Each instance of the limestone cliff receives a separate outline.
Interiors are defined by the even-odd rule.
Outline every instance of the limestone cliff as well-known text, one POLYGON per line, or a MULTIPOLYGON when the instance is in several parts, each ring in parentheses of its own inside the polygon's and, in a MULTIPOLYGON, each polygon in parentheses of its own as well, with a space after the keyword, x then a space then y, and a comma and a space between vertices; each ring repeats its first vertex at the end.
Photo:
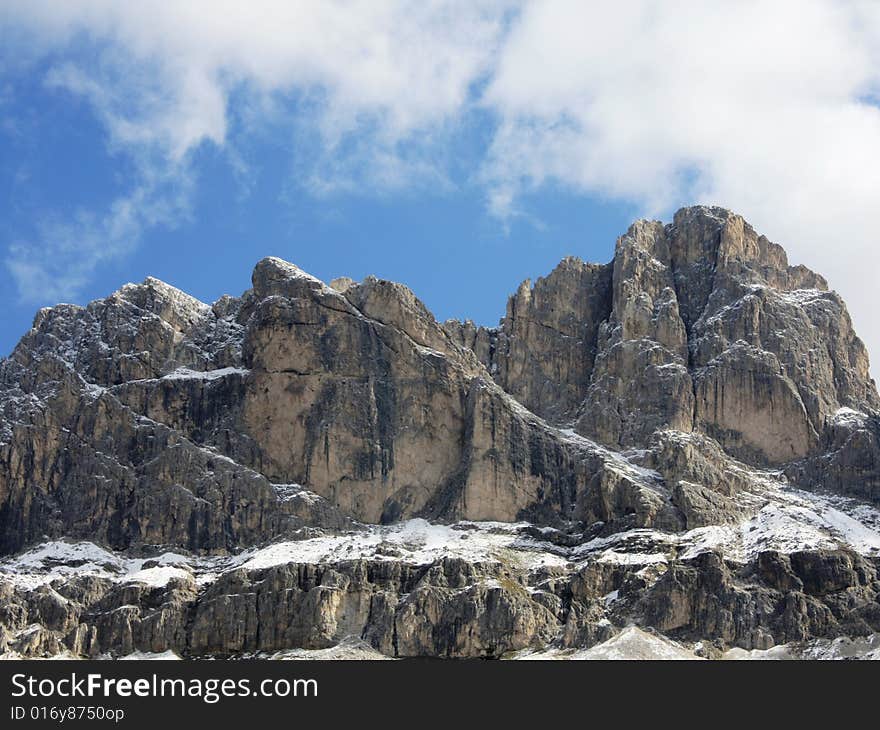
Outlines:
MULTIPOLYGON (((224 560, 279 540, 303 542, 376 532, 369 524, 397 525, 414 518, 462 526, 483 520, 517 525, 518 549, 528 545, 566 559, 553 576, 507 563, 491 568, 438 556, 427 571, 405 557, 378 566, 355 551, 359 563, 324 569, 307 559, 264 576, 226 565, 221 580, 164 584, 152 593, 93 577, 66 583, 59 594, 12 581, 4 624, 13 650, 39 653, 56 644, 85 654, 146 650, 225 654, 327 646, 353 632, 385 654, 491 655, 548 644, 575 647, 608 638, 627 616, 655 629, 750 648, 880 626, 872 601, 880 591, 873 541, 850 532, 810 501, 810 539, 775 542, 710 549, 740 567, 714 562, 680 546, 708 526, 724 531, 755 520, 759 534, 796 500, 817 492, 831 494, 847 520, 880 501, 880 399, 844 304, 819 275, 788 263, 784 250, 757 233, 739 216, 717 207, 681 209, 670 224, 638 220, 617 242, 612 262, 599 266, 568 257, 546 277, 516 289, 497 328, 454 321, 439 323, 408 287, 374 278, 322 282, 289 263, 271 257, 257 263, 248 292, 207 305, 153 278, 85 306, 62 305, 42 310, 11 356, 0 363, 0 553, 9 555, 46 541, 90 541, 129 560, 150 560, 170 550, 187 555, 189 571, 210 570, 198 561, 224 560), (586 568, 619 536, 647 535, 664 544, 663 571, 642 575, 644 550, 624 540, 640 558, 599 579, 580 603, 574 599, 586 568), (232 605, 230 596, 256 580, 262 608, 232 605), (230 639, 225 622, 239 610, 249 614, 248 630, 230 639), (271 608, 277 591, 302 593, 296 608, 271 608), (466 640, 448 629, 463 614, 473 621, 466 640), (46 630, 31 647, 18 635, 32 623, 46 630), (612 591, 631 596, 612 611, 599 598, 612 591), (146 603, 161 607, 161 627, 145 622, 146 603), (848 590, 848 609, 825 596, 848 590), (120 625, 117 607, 140 607, 120 625), (711 603, 718 590, 731 600, 722 607, 711 603), (342 614, 351 625, 326 624, 342 614)), ((879 524, 858 522, 870 535, 879 524)))

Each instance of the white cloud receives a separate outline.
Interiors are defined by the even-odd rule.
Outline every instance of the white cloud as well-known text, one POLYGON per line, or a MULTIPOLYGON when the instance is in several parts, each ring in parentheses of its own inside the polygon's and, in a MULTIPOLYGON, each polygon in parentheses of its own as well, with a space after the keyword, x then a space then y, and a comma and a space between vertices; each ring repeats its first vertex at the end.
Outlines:
MULTIPOLYGON (((387 144, 449 119, 466 101, 471 83, 489 70, 503 21, 503 2, 410 2, 363 0, 348 2, 279 1, 247 4, 232 0, 169 2, 161 0, 121 3, 110 0, 73 0, 63 3, 40 0, 11 1, 7 10, 17 22, 36 33, 39 42, 56 46, 75 41, 85 31, 97 43, 107 44, 100 66, 111 73, 102 78, 101 103, 135 102, 134 114, 114 115, 113 131, 121 141, 161 141, 178 157, 205 139, 222 144, 226 133, 228 92, 239 84, 249 84, 254 91, 266 94, 294 92, 319 96, 319 128, 327 145, 338 144, 343 136, 366 121, 376 122, 376 136, 387 144)), ((80 81, 77 85, 92 97, 96 93, 80 81)))
POLYGON ((245 137, 261 124, 263 115, 301 113, 286 120, 310 150, 299 155, 303 184, 319 196, 366 187, 376 191, 450 186, 434 155, 458 123, 457 115, 469 97, 471 84, 488 72, 504 21, 503 2, 288 2, 243 3, 219 0, 189 2, 81 0, 59 3, 48 0, 9 0, 0 15, 0 31, 15 32, 22 52, 35 56, 51 51, 71 59, 53 66, 45 80, 50 88, 86 98, 107 130, 112 152, 132 157, 134 173, 130 192, 120 197, 102 214, 80 211, 73 220, 41 224, 38 238, 12 245, 6 261, 25 300, 74 297, 98 265, 131 249, 148 226, 171 225, 188 211, 193 178, 192 153, 204 143, 227 147, 234 171, 248 184, 248 166, 229 131, 236 120, 245 137), (231 99, 238 99, 243 108, 231 109, 231 99))
POLYGON ((506 41, 484 101, 502 120, 483 171, 502 212, 515 205, 519 194, 551 180, 577 190, 637 201, 648 215, 665 215, 682 201, 718 203, 742 213, 765 234, 785 245, 794 261, 807 264, 825 274, 850 303, 858 327, 875 353, 880 353, 880 325, 871 314, 878 263, 876 222, 880 201, 880 109, 865 102, 880 86, 880 5, 806 0, 732 3, 731 2, 625 2, 598 6, 570 1, 531 3, 506 41))
MULTIPOLYGON (((822 271, 850 302, 857 325, 873 352, 880 353, 880 324, 872 316, 877 255, 875 229, 880 188, 880 4, 813 0, 582 3, 574 0, 530 2, 280 2, 274 3, 71 0, 66 3, 6 0, 4 24, 26 30, 31 48, 60 54, 86 44, 92 51, 55 66, 47 82, 88 99, 108 130, 113 150, 132 156, 137 171, 131 193, 118 203, 149 201, 147 215, 136 214, 132 232, 171 220, 186 209, 186 184, 162 207, 172 176, 191 177, 191 152, 204 143, 225 147, 241 170, 249 166, 236 147, 267 115, 308 141, 312 153, 300 155, 299 180, 317 195, 357 189, 400 191, 450 186, 448 144, 474 111, 489 114, 498 125, 482 158, 471 161, 471 172, 484 184, 488 209, 498 217, 529 216, 523 195, 548 183, 639 204, 646 215, 665 217, 682 202, 713 202, 735 209, 788 249, 792 259, 822 271)), ((108 234, 117 215, 113 210, 66 229, 91 241, 108 234)), ((108 254, 97 245, 92 258, 108 254)))

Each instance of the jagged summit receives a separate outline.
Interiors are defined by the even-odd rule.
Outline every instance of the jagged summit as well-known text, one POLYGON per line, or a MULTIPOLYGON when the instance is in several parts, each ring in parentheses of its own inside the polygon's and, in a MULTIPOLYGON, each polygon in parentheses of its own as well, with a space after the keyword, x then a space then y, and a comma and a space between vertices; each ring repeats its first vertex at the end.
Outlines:
MULTIPOLYGON (((168 590, 161 628, 139 613, 126 624, 157 649, 234 652, 233 640, 195 644, 189 611, 225 628, 238 609, 230 604, 275 585, 298 596, 327 584, 356 592, 360 603, 343 608, 358 633, 382 651, 455 655, 494 654, 496 646, 544 645, 560 630, 571 647, 607 638, 602 619, 701 633, 747 648, 836 632, 822 591, 853 591, 848 600, 861 611, 874 600, 873 527, 860 521, 880 499, 880 399, 844 304, 819 275, 789 263, 784 251, 728 210, 700 206, 679 210, 670 224, 638 220, 618 240, 612 262, 594 265, 569 256, 546 276, 517 287, 497 328, 450 320, 441 324, 408 287, 373 277, 325 283, 275 256, 255 264, 251 290, 207 304, 151 277, 83 307, 63 305, 42 310, 11 356, 0 362, 0 552, 8 555, 49 539, 48 555, 67 554, 66 540, 88 540, 125 556, 97 591, 110 606, 138 604, 123 576, 155 568, 146 562, 169 550, 187 552, 186 570, 212 576, 204 590, 184 576, 168 590), (528 626, 501 621, 468 629, 468 641, 447 634, 445 619, 423 636, 419 616, 472 609, 477 616, 490 604, 527 619, 528 626), (720 605, 699 616, 669 602, 684 585, 693 606, 721 590, 753 618, 733 626, 720 605), (296 580, 274 547, 238 564, 236 552, 291 539, 290 554, 305 565, 296 580), (419 560, 442 563, 435 550, 412 548, 413 540, 442 545, 463 561, 422 574, 419 560), (864 499, 842 516, 801 490, 826 490, 838 500, 864 499), (473 552, 455 542, 485 520, 509 523, 509 533, 474 533, 473 552), (372 548, 367 568, 316 568, 372 548), (517 555, 514 567, 476 568, 497 555, 517 555), (794 586, 804 601, 788 609, 781 585, 794 586), (390 579, 376 560, 406 564, 390 579), (541 568, 522 550, 539 544, 541 568), (618 610, 605 594, 628 594, 618 610), (423 578, 434 599, 412 589, 423 578), (260 571, 280 570, 273 584, 260 571), (427 524, 463 521, 456 529, 427 524), (716 553, 743 567, 730 570, 716 553)), ((118 630, 67 608, 57 614, 74 623, 62 640, 81 653, 118 649, 118 630)), ((269 612, 243 634, 240 651, 282 648, 290 635, 275 617, 294 610, 268 592, 259 599, 269 612)), ((313 641, 309 621, 296 613, 298 646, 313 641)), ((20 613, 47 620, 40 607, 20 613)))
POLYGON ((449 322, 445 327, 477 354, 502 386, 535 412, 554 421, 576 420, 578 432, 614 447, 641 446, 659 426, 709 433, 735 455, 765 463, 780 463, 806 456, 815 446, 826 420, 840 408, 877 409, 878 401, 864 346, 853 331, 844 303, 818 275, 801 266, 790 267, 782 248, 759 235, 739 216, 723 209, 700 206, 679 210, 671 224, 638 220, 617 242, 614 260, 605 267, 570 259, 536 284, 525 281, 508 303, 507 315, 496 330, 449 322))
POLYGON ((266 257, 257 263, 252 274, 253 291, 258 296, 268 296, 274 294, 281 294, 285 292, 295 290, 296 286, 301 285, 306 281, 310 286, 319 285, 323 286, 323 282, 293 264, 276 257, 266 257))

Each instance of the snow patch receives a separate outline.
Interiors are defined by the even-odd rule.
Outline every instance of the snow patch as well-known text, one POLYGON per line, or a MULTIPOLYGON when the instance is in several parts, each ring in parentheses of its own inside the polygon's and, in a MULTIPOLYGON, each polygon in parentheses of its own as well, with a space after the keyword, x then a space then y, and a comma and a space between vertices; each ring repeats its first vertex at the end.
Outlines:
POLYGON ((260 658, 275 660, 391 660, 391 658, 377 651, 371 646, 356 636, 350 636, 343 639, 335 646, 322 649, 304 649, 300 648, 281 651, 270 654, 259 654, 260 658))
POLYGON ((868 414, 846 407, 840 407, 835 413, 828 417, 829 422, 834 425, 843 426, 848 426, 852 428, 858 428, 864 426, 868 418, 868 414))
POLYGON ((544 660, 548 659, 563 660, 700 660, 701 658, 683 646, 661 635, 650 633, 634 626, 629 626, 610 639, 589 649, 575 650, 550 649, 517 656, 513 658, 527 660, 544 660))
POLYGON ((170 650, 158 653, 150 652, 136 651, 130 654, 120 657, 119 660, 179 660, 182 658, 170 650))
POLYGON ((129 574, 125 578, 125 582, 132 582, 143 583, 156 588, 165 587, 171 579, 186 580, 192 577, 190 572, 181 568, 170 566, 157 566, 151 568, 141 569, 129 574))
POLYGON ((363 530, 341 535, 323 536, 304 540, 281 542, 263 548, 246 551, 232 560, 230 564, 247 569, 262 569, 286 563, 325 563, 351 559, 398 560, 417 565, 429 564, 445 557, 455 557, 477 562, 496 562, 515 563, 527 569, 547 565, 565 565, 568 561, 556 554, 544 551, 538 543, 521 538, 518 533, 527 523, 460 522, 454 525, 432 524, 421 518, 388 526, 372 526, 363 530))
POLYGON ((302 500, 310 504, 315 504, 324 500, 321 496, 295 483, 289 484, 272 484, 279 501, 284 502, 295 500, 302 500))
POLYGON ((833 640, 820 639, 809 642, 784 644, 763 650, 746 650, 734 647, 723 654, 722 659, 729 660, 880 660, 880 634, 873 634, 866 637, 839 637, 833 640))
POLYGON ((155 587, 164 587, 172 578, 189 579, 193 575, 188 567, 193 560, 180 554, 168 552, 156 558, 123 558, 90 542, 76 542, 50 541, 21 554, 0 561, 0 576, 23 590, 30 590, 57 580, 78 576, 92 576, 120 583, 139 582, 155 587))
POLYGON ((776 291, 778 298, 787 303, 797 306, 803 306, 811 304, 818 300, 828 298, 829 292, 818 289, 798 289, 790 291, 776 291))
POLYGON ((197 371, 184 367, 180 367, 163 376, 160 380, 194 380, 211 381, 232 375, 247 376, 251 371, 243 368, 229 367, 206 371, 197 371))
POLYGON ((661 553, 633 553, 619 552, 610 549, 601 553, 598 558, 598 562, 616 564, 616 565, 639 566, 653 565, 667 562, 667 558, 665 554, 661 553))

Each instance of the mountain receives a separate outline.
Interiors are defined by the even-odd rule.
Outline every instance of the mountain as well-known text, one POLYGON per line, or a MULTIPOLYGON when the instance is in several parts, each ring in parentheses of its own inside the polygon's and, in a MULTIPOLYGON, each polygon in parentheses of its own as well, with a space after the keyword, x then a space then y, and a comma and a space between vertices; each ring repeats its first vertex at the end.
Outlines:
POLYGON ((307 655, 310 650, 357 656, 538 656, 620 652, 720 656, 732 649, 806 654, 836 638, 873 649, 880 616, 880 404, 867 356, 840 298, 810 269, 789 265, 784 251, 726 209, 693 206, 679 211, 671 224, 638 220, 618 241, 612 263, 597 266, 569 257, 545 278, 519 285, 498 328, 437 320, 406 286, 377 279, 320 281, 285 261, 271 257, 257 263, 248 292, 207 305, 156 279, 126 285, 103 301, 43 309, 10 357, 0 362, 0 650, 10 655, 173 653, 183 656, 307 655))

